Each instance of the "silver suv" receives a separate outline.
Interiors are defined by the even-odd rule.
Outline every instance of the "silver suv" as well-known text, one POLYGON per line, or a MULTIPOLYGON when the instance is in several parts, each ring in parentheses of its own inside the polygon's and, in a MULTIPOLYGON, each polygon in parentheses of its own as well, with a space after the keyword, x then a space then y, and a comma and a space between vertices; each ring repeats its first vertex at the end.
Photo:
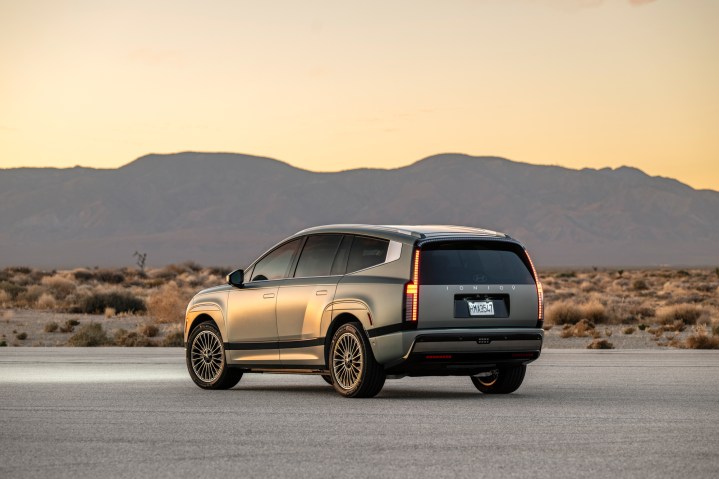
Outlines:
POLYGON ((524 380, 526 365, 539 357, 543 340, 543 291, 530 258, 522 244, 504 234, 481 229, 452 226, 398 226, 334 225, 306 229, 280 242, 245 269, 228 274, 227 284, 199 292, 188 305, 185 321, 186 364, 194 383, 205 389, 227 389, 237 384, 244 373, 299 373, 320 375, 345 397, 372 397, 379 393, 387 378, 439 375, 468 376, 479 391, 491 394, 506 394, 515 391, 524 380))

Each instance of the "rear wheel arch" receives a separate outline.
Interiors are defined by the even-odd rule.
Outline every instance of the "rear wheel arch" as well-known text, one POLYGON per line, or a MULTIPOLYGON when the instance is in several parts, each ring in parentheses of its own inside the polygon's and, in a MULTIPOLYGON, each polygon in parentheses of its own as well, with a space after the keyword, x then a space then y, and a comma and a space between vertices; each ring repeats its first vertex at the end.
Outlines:
POLYGON ((364 330, 364 327, 357 316, 348 312, 343 312, 334 318, 327 329, 324 340, 324 354, 325 366, 329 369, 329 357, 331 346, 333 336, 338 329, 345 324, 352 323, 356 323, 362 325, 361 329, 364 330))

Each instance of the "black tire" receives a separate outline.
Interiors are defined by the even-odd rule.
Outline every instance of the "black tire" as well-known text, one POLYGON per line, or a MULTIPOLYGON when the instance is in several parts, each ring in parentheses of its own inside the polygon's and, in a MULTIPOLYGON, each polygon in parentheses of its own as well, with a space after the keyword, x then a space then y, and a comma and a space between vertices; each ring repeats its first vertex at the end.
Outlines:
POLYGON ((322 379, 331 386, 333 386, 334 383, 333 382, 331 375, 321 375, 322 379))
POLYGON ((242 371, 227 366, 224 347, 220 333, 216 326, 210 322, 203 322, 190 332, 186 349, 186 364, 190 375, 195 384, 204 389, 229 389, 236 385, 242 378, 242 371))
POLYGON ((525 376, 526 370, 526 365, 521 365, 517 366, 505 367, 493 371, 493 375, 489 377, 471 377, 472 382, 477 389, 483 393, 488 394, 509 394, 517 390, 521 385, 525 376))
POLYGON ((383 367, 375 360, 369 342, 363 333, 359 324, 355 323, 349 323, 342 326, 334 333, 329 352, 329 367, 334 388, 340 394, 345 397, 358 398, 366 398, 373 397, 380 392, 384 384, 386 377, 383 367))

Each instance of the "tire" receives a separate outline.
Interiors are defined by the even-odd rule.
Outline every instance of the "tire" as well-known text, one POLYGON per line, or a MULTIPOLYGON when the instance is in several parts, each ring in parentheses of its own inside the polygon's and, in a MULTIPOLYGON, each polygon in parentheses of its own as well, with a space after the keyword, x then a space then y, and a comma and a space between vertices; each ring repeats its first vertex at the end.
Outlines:
POLYGON ((191 331, 186 350, 186 364, 190 375, 195 384, 204 389, 229 389, 236 385, 242 377, 242 371, 229 367, 226 362, 224 346, 219 331, 212 322, 204 322, 191 331))
POLYGON ((334 383, 333 382, 331 375, 321 375, 322 379, 331 386, 333 386, 334 383))
POLYGON ((359 323, 349 323, 342 326, 334 333, 330 348, 329 361, 331 377, 335 390, 344 397, 359 398, 366 398, 373 397, 380 392, 384 384, 386 377, 383 367, 375 359, 368 341, 362 332, 359 323))
POLYGON ((517 390, 521 385, 525 376, 526 370, 526 365, 520 365, 493 370, 493 375, 489 377, 471 377, 472 382, 478 390, 485 394, 509 394, 517 390))

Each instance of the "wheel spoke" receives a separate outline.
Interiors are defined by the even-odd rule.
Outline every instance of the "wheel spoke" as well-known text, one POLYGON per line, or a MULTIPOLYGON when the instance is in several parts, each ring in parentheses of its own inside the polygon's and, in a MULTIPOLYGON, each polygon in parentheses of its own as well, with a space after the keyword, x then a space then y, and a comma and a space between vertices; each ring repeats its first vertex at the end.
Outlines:
POLYGON ((221 341, 214 331, 205 330, 196 335, 192 344, 190 358, 193 370, 196 376, 204 382, 211 382, 215 380, 223 370, 222 346, 221 341))

